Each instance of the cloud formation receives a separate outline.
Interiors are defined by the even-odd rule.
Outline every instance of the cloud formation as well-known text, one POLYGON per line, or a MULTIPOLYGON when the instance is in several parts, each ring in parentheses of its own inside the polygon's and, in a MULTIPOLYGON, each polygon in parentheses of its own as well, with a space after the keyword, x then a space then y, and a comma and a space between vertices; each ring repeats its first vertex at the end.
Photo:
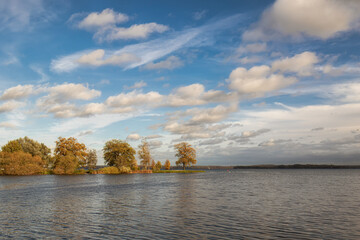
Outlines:
POLYGON ((350 30, 354 28, 360 19, 359 13, 360 7, 360 2, 356 1, 321 0, 305 1, 301 0, 277 0, 269 9, 265 10, 259 22, 251 29, 247 31, 243 34, 243 38, 248 41, 267 40, 276 38, 279 35, 290 36, 298 38, 304 35, 321 39, 327 39, 336 36, 337 33, 350 30))

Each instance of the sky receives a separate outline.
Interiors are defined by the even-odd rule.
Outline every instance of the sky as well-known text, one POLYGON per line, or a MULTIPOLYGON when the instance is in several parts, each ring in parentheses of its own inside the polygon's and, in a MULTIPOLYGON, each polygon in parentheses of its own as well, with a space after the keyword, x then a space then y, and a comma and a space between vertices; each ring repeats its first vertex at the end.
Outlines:
POLYGON ((173 165, 176 161, 174 144, 185 141, 193 145, 197 151, 198 165, 234 165, 307 163, 318 164, 360 164, 360 9, 360 0, 282 0, 164 1, 120 0, 116 1, 18 0, 0 1, 0 146, 15 138, 27 136, 54 148, 58 137, 75 137, 90 149, 97 149, 99 164, 103 164, 102 149, 107 140, 118 139, 126 141, 136 149, 143 139, 149 142, 154 159, 164 162, 168 158, 173 165))

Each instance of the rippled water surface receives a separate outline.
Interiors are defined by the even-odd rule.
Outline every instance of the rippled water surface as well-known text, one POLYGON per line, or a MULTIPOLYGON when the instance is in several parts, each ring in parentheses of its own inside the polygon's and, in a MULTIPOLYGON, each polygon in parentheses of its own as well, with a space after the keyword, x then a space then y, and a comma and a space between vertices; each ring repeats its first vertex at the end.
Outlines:
POLYGON ((95 239, 112 238, 131 239, 135 238, 148 239, 277 239, 281 238, 296 239, 360 239, 360 170, 234 170, 229 172, 225 171, 208 171, 204 173, 188 174, 156 174, 112 175, 2 177, 0 177, 0 238, 91 238, 95 239))

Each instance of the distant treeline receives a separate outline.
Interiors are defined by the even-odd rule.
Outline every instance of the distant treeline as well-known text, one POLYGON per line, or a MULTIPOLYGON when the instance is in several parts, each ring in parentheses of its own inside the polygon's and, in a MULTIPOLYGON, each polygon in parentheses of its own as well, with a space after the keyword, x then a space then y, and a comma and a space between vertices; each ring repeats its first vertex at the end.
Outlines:
POLYGON ((293 164, 291 165, 260 165, 240 166, 234 166, 233 169, 360 169, 360 165, 343 165, 315 164, 293 164))

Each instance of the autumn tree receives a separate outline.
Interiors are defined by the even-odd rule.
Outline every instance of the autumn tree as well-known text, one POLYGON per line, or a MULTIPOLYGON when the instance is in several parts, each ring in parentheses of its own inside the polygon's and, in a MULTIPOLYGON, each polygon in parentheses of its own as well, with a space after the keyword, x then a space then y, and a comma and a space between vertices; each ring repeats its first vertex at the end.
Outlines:
POLYGON ((155 170, 154 169, 156 164, 154 160, 152 158, 150 165, 151 165, 151 169, 155 170))
POLYGON ((147 141, 145 140, 143 140, 142 143, 137 147, 139 148, 138 153, 140 160, 141 165, 146 169, 150 166, 152 159, 149 148, 149 145, 147 141))
POLYGON ((89 170, 93 170, 96 166, 98 158, 97 160, 97 154, 95 149, 93 149, 88 151, 88 155, 86 157, 86 165, 89 170))
POLYGON ((10 140, 12 141, 8 141, 8 143, 6 145, 2 146, 2 151, 5 152, 11 153, 19 151, 22 151, 22 148, 20 144, 17 140, 10 140))
POLYGON ((186 166, 190 166, 196 164, 196 151, 190 144, 185 142, 180 142, 182 143, 176 144, 175 143, 174 147, 177 152, 175 155, 179 159, 176 161, 176 165, 182 165, 184 170, 186 166))
POLYGON ((56 143, 55 152, 54 150, 55 155, 54 168, 54 173, 59 174, 72 174, 78 167, 82 167, 86 165, 87 150, 85 144, 77 142, 77 139, 72 137, 66 138, 59 137, 56 143))
POLYGON ((161 169, 162 165, 160 161, 157 161, 157 162, 154 167, 154 170, 159 171, 161 169))
POLYGON ((131 168, 134 164, 135 157, 136 151, 126 142, 120 140, 114 139, 106 142, 104 148, 103 146, 103 151, 105 163, 109 166, 114 166, 120 169, 122 167, 126 167, 131 168))
POLYGON ((0 175, 30 175, 39 174, 43 173, 44 169, 44 160, 39 156, 33 156, 30 154, 22 151, 8 152, 4 151, 0 153, 0 175))
POLYGON ((44 143, 40 143, 34 140, 27 137, 23 137, 25 138, 21 138, 17 139, 17 140, 21 146, 22 151, 26 153, 29 153, 33 156, 39 156, 42 158, 41 159, 45 161, 46 165, 50 165, 51 163, 51 151, 44 143))
POLYGON ((170 168, 171 164, 169 160, 167 159, 165 162, 164 167, 166 170, 170 170, 170 168))

